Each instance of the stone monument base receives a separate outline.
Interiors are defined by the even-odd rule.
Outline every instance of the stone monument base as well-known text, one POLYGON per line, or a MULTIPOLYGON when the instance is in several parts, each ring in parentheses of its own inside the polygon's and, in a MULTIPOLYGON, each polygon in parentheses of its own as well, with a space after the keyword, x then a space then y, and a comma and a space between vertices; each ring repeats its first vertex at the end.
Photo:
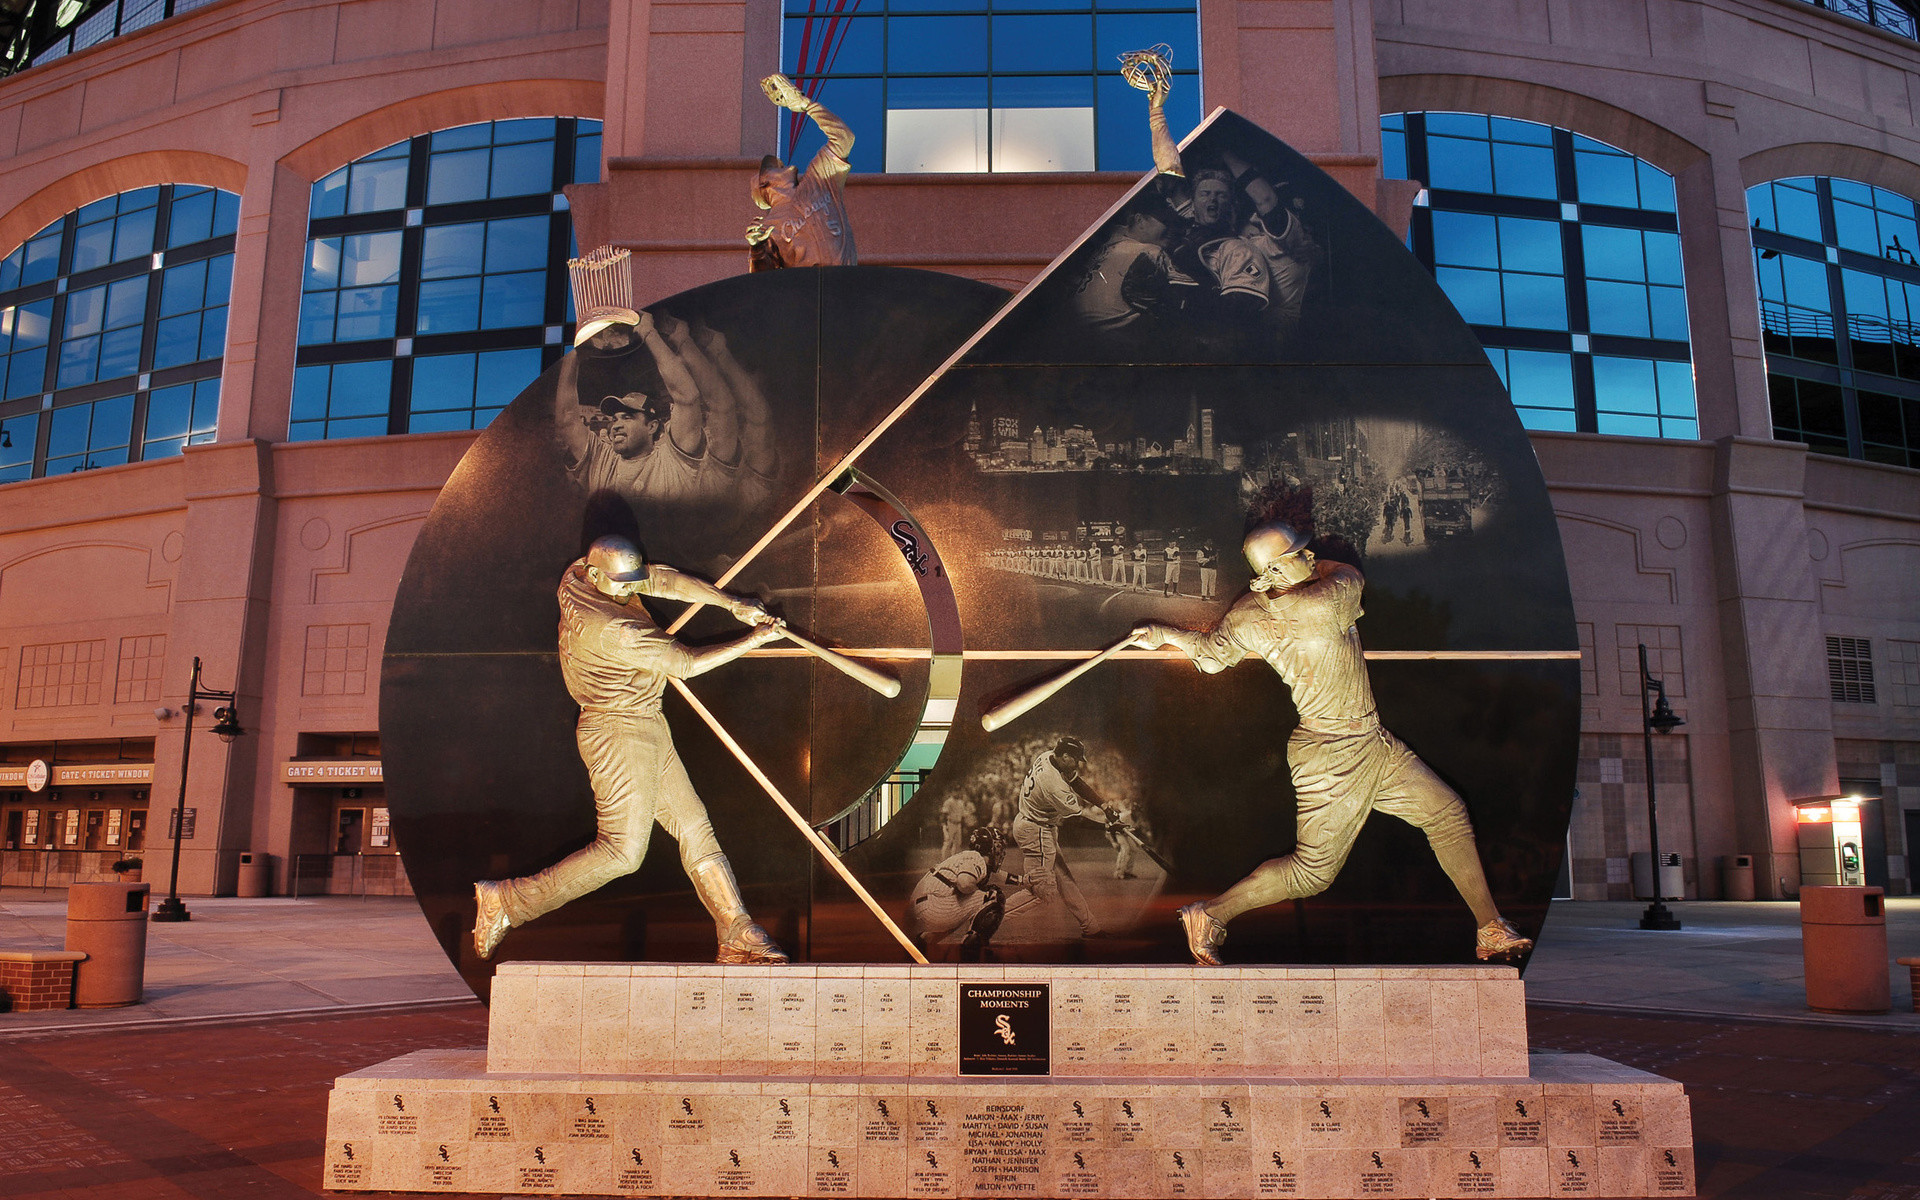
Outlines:
POLYGON ((1527 1054, 1521 983, 1511 968, 1258 968, 742 967, 554 963, 504 965, 496 979, 488 1049, 421 1051, 339 1078, 330 1100, 323 1184, 329 1189, 682 1196, 1041 1197, 1685 1196, 1694 1193, 1689 1104, 1678 1083, 1587 1055, 1527 1054), (1035 1069, 1035 1061, 982 1052, 961 1023, 979 995, 1036 997, 1049 1024, 1038 1075, 966 1073, 1035 1069))

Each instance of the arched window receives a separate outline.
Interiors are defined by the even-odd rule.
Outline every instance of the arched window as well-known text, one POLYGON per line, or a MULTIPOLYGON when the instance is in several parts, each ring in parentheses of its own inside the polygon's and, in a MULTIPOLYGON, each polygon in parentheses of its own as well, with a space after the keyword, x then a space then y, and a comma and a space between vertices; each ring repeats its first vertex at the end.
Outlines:
MULTIPOLYGON (((1118 74, 1118 54, 1164 43, 1171 49, 1175 78, 1168 109, 1170 126, 1182 132, 1200 121, 1199 36, 1196 0, 994 0, 874 0, 855 6, 836 0, 785 0, 782 63, 795 83, 849 124, 856 136, 851 162, 858 172, 933 172, 1151 170, 1145 95, 1131 88, 1118 74)), ((786 158, 803 168, 824 142, 820 133, 804 118, 782 114, 779 146, 786 158)))
POLYGON ((1815 452, 1920 468, 1920 256, 1920 228, 1913 199, 1852 180, 1800 177, 1756 185, 1748 193, 1775 438, 1805 442, 1815 452))
POLYGON ((598 179, 602 123, 587 119, 541 118, 479 123, 411 138, 344 166, 313 185, 290 429, 291 441, 481 427, 560 354, 568 339, 572 314, 565 260, 573 251, 571 222, 562 188, 568 183, 598 179))
POLYGON ((1382 119, 1383 173, 1427 184, 1415 209, 1409 242, 1478 335, 1528 428, 1687 439, 1699 436, 1672 177, 1648 163, 1599 141, 1546 125, 1485 115, 1427 112, 1389 115, 1382 119))
POLYGON ((50 224, 0 261, 0 483, 161 457, 214 437, 239 196, 190 185, 163 185, 130 191, 93 202, 50 224))

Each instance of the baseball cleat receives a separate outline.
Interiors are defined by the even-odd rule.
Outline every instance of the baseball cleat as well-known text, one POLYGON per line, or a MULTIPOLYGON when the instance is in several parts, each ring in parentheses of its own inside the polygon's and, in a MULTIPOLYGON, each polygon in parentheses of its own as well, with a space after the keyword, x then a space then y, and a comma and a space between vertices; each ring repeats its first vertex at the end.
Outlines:
POLYGON ((733 923, 726 938, 720 942, 715 962, 723 964, 783 964, 789 962, 789 957, 760 926, 743 916, 733 923))
POLYGON ((511 922, 506 913, 499 883, 491 881, 477 881, 474 886, 476 903, 476 917, 473 933, 475 950, 480 958, 489 959, 510 927, 511 922))
POLYGON ((1521 936, 1516 928, 1503 918, 1495 918, 1479 928, 1477 932, 1476 957, 1481 961, 1515 958, 1525 955, 1534 945, 1533 940, 1521 936))
POLYGON ((1223 965, 1216 951, 1225 943, 1227 933, 1225 925, 1212 917, 1207 911, 1204 903, 1197 902, 1180 908, 1177 912, 1177 918, 1185 933, 1190 952, 1198 964, 1213 966, 1223 965))

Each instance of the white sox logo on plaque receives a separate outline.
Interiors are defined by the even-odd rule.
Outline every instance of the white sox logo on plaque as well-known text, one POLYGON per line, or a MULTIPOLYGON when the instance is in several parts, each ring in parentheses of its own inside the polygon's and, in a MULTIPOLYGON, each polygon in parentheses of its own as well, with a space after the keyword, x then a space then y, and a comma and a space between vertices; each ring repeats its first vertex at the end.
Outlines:
POLYGON ((962 982, 959 988, 959 1067, 961 1075, 1050 1075, 1050 984, 971 984, 962 982))
POLYGON ((1578 650, 1558 532, 1530 443, 1476 339, 1400 241, 1332 178, 1242 118, 1220 111, 1178 148, 1185 174, 1146 177, 1019 296, 951 275, 862 267, 781 270, 728 279, 669 298, 562 355, 476 440, 422 528, 397 595, 384 660, 381 731, 396 843, 435 933, 477 992, 503 959, 710 960, 720 918, 738 909, 796 962, 1403 963, 1517 960, 1540 925, 1563 851, 1578 743, 1578 650), (661 818, 652 847, 610 846, 626 871, 552 909, 528 901, 484 959, 474 947, 476 881, 529 880, 609 837, 556 640, 561 574, 608 535, 785 623, 709 675, 687 666, 745 635, 737 610, 644 593, 662 687, 640 698, 704 808, 735 885, 685 855, 706 842, 695 821, 661 818), (1337 642, 1344 662, 1335 682, 1306 663, 1337 642))

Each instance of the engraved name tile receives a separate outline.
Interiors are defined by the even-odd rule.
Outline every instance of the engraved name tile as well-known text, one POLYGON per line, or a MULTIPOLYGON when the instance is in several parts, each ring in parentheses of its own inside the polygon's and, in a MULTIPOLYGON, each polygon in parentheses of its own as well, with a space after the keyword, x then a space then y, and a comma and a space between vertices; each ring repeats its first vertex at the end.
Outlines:
POLYGON ((1412 1096, 1401 1095, 1398 1102, 1398 1144, 1404 1148, 1441 1147, 1449 1145, 1449 1098, 1440 1095, 1412 1096))
POLYGON ((959 1196, 1039 1195, 1051 1122, 1036 1089, 990 1086, 972 1090, 963 1100, 960 1120, 961 1152, 968 1166, 958 1184, 959 1196))

